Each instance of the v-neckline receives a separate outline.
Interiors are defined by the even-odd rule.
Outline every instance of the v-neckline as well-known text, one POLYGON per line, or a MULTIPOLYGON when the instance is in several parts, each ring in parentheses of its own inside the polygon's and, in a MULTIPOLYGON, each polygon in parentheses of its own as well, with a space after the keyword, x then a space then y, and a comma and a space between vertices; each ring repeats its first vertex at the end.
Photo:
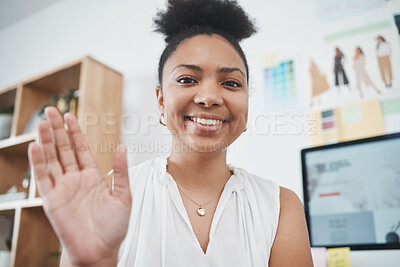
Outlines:
MULTIPOLYGON (((210 247, 213 242, 213 238, 212 237, 219 220, 232 192, 235 178, 235 170, 228 164, 229 170, 233 173, 228 180, 225 185, 222 192, 217 204, 211 223, 210 230, 208 234, 209 240, 206 251, 205 253, 202 248, 199 240, 195 234, 186 209, 183 203, 183 200, 180 194, 176 183, 171 174, 167 172, 166 164, 165 167, 164 172, 167 178, 172 182, 167 187, 172 200, 176 208, 184 221, 189 228, 195 241, 203 256, 208 256, 210 253, 210 247)), ((167 162, 165 158, 165 164, 167 162)))

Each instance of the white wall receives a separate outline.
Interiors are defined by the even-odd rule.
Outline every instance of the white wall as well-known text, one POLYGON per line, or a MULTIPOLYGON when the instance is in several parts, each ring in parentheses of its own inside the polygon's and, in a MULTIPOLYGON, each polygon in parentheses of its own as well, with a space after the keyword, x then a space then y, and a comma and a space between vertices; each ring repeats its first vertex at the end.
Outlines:
MULTIPOLYGON (((65 0, 56 3, 0 31, 0 88, 7 86, 72 60, 88 54, 124 74, 124 112, 143 116, 138 134, 125 134, 122 139, 132 150, 129 156, 129 166, 163 153, 149 146, 155 143, 164 144, 169 141, 169 136, 162 127, 157 124, 158 114, 154 91, 156 84, 156 68, 164 43, 160 35, 152 32, 152 18, 158 8, 163 6, 164 0, 141 1, 123 0, 65 0), (147 151, 133 152, 134 145, 143 144, 149 149, 141 148, 147 151), (145 127, 144 122, 155 126, 145 127)), ((291 188, 302 198, 302 192, 300 158, 300 148, 311 146, 311 137, 306 134, 290 134, 293 129, 283 127, 288 132, 284 135, 276 133, 260 134, 255 126, 257 116, 268 112, 262 98, 263 78, 261 56, 267 52, 280 51, 282 57, 292 55, 301 63, 298 77, 300 86, 300 105, 290 110, 304 115, 310 112, 307 105, 310 94, 307 62, 312 57, 317 57, 321 66, 327 65, 333 54, 326 55, 326 51, 321 51, 321 41, 325 35, 327 29, 331 30, 344 28, 348 25, 361 25, 375 22, 396 10, 400 11, 399 1, 392 1, 383 7, 373 9, 333 23, 319 21, 316 17, 316 1, 310 0, 298 1, 294 0, 268 1, 240 0, 248 12, 256 19, 259 30, 257 35, 243 42, 243 48, 247 55, 250 67, 251 83, 249 130, 233 144, 229 151, 229 161, 259 175, 276 181, 282 185, 291 188)), ((379 265, 385 260, 391 262, 400 262, 400 252, 388 251, 377 251, 372 258, 367 252, 352 253, 353 266, 394 266, 389 264, 379 265)), ((322 107, 330 107, 328 98, 322 107)), ((349 96, 348 101, 354 100, 349 96)))

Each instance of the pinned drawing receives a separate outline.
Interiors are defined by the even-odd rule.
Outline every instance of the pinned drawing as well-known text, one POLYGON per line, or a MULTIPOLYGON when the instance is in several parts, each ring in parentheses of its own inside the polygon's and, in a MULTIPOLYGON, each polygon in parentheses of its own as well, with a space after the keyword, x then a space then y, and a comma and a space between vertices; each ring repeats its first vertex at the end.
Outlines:
POLYGON ((395 24, 397 28, 399 36, 400 34, 400 14, 395 14, 397 15, 394 15, 395 24))
POLYGON ((387 88, 391 88, 392 86, 392 82, 393 78, 392 75, 392 69, 390 55, 391 57, 391 48, 389 44, 383 36, 379 36, 375 39, 377 40, 376 52, 380 71, 382 80, 387 88))
POLYGON ((362 87, 361 83, 364 83, 367 88, 369 86, 374 88, 374 89, 378 95, 381 95, 381 92, 372 81, 367 72, 365 68, 365 64, 366 64, 363 50, 359 47, 357 47, 355 51, 354 62, 354 68, 356 76, 357 82, 356 86, 359 91, 361 100, 363 98, 363 94, 362 87))
POLYGON ((328 84, 326 75, 321 72, 317 64, 312 60, 311 60, 310 64, 310 69, 309 69, 311 77, 312 85, 312 94, 310 104, 310 106, 313 106, 314 99, 317 97, 318 98, 318 102, 321 103, 321 99, 320 95, 325 92, 330 88, 329 84, 328 84))
POLYGON ((339 94, 340 92, 340 85, 343 84, 347 86, 350 91, 349 81, 347 77, 346 73, 344 69, 344 63, 345 57, 341 50, 337 47, 335 48, 336 54, 334 58, 334 65, 335 83, 336 87, 337 86, 339 94))

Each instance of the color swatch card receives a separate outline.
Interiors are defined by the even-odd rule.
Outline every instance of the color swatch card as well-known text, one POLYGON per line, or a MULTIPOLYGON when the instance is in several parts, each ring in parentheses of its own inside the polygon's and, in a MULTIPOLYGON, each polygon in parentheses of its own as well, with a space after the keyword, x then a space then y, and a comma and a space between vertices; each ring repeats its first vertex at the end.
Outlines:
POLYGON ((295 69, 293 60, 287 60, 289 61, 280 62, 277 66, 269 67, 264 69, 264 76, 265 92, 268 110, 286 110, 291 108, 297 104, 297 95, 295 75, 295 69))
POLYGON ((328 109, 330 110, 325 110, 321 112, 315 112, 311 114, 310 120, 316 120, 316 131, 312 139, 313 146, 317 146, 332 143, 338 142, 338 131, 336 117, 336 113, 334 109, 328 109))

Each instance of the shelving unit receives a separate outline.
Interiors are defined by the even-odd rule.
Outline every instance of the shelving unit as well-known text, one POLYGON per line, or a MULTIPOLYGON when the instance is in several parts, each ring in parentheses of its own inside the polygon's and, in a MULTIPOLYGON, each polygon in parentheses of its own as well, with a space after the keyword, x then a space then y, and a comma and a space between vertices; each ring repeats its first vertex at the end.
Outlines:
MULTIPOLYGON (((29 123, 32 115, 39 110, 43 104, 49 103, 51 94, 66 94, 70 89, 79 90, 79 98, 77 108, 77 116, 83 131, 87 138, 90 149, 101 172, 105 175, 112 167, 112 155, 119 142, 120 129, 119 120, 121 116, 122 86, 123 82, 121 74, 102 64, 90 57, 85 57, 45 73, 0 90, 0 107, 4 105, 14 105, 10 138, 0 140, 0 194, 5 194, 12 186, 21 184, 23 175, 30 170, 27 154, 28 143, 35 141, 37 137, 35 132, 26 131, 26 127, 29 123)), ((0 202, 0 215, 13 219, 12 242, 9 267, 58 266, 59 259, 50 255, 60 251, 60 244, 43 211, 42 201, 37 194, 34 177, 31 176, 27 198, 5 202, 0 202)))

